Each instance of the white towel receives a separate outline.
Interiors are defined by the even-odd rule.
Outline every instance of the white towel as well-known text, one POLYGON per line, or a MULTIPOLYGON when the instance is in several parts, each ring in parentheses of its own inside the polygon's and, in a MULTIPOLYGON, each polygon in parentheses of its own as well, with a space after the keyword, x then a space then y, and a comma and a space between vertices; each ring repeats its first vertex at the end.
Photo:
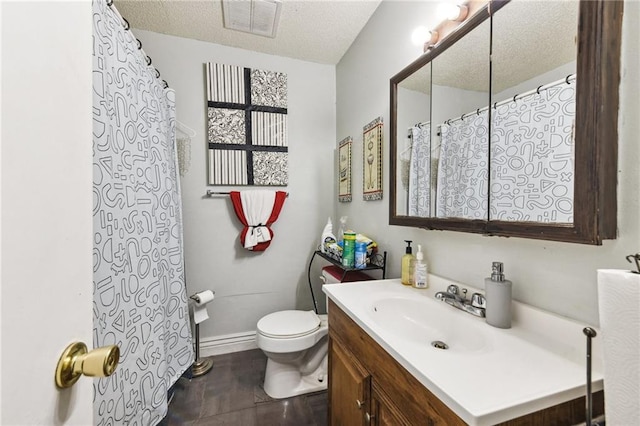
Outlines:
POLYGON ((248 191, 241 191, 240 195, 242 206, 249 228, 244 241, 244 247, 248 249, 262 242, 271 241, 271 235, 268 228, 265 226, 274 208, 275 196, 275 192, 269 191, 250 190, 248 191))

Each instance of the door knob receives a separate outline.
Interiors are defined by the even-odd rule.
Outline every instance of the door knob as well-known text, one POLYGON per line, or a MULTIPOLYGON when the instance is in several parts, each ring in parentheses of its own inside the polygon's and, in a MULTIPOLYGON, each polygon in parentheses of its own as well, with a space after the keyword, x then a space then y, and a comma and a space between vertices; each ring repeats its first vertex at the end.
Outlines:
POLYGON ((112 375, 118 365, 120 354, 119 347, 115 345, 100 347, 88 352, 85 344, 81 342, 76 342, 69 345, 62 354, 59 360, 56 368, 55 379, 56 385, 60 388, 67 388, 72 386, 79 378, 82 374, 92 377, 104 377, 112 375))

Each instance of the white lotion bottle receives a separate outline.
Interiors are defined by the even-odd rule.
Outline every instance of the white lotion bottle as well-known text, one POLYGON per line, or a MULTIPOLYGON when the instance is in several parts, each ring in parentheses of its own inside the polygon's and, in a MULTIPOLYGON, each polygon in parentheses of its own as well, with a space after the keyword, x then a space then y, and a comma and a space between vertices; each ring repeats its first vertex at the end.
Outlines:
POLYGON ((494 327, 506 329, 511 328, 511 313, 512 291, 512 282, 505 279, 503 271, 503 266, 502 262, 492 262, 492 272, 491 277, 485 279, 485 288, 486 308, 485 312, 486 318, 486 322, 494 327))
POLYGON ((413 272, 414 270, 413 282, 412 284, 414 288, 424 289, 428 288, 427 275, 427 266, 424 260, 424 255, 421 249, 421 245, 418 245, 418 249, 414 263, 413 272))

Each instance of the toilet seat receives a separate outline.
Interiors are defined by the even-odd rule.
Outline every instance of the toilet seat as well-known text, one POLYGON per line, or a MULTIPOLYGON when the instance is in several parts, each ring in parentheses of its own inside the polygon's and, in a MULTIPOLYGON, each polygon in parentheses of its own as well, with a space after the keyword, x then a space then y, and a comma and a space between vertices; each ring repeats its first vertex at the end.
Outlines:
POLYGON ((257 326, 258 332, 264 336, 274 338, 288 339, 306 336, 313 333, 319 329, 321 325, 321 319, 316 315, 314 311, 287 310, 272 313, 259 320, 257 326))

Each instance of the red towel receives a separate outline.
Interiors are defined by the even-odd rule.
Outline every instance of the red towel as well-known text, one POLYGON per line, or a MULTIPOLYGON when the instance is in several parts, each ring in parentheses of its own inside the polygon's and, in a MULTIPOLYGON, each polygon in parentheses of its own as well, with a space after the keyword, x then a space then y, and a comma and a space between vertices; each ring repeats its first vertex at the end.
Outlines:
POLYGON ((273 232, 270 227, 278 218, 287 195, 286 192, 280 191, 273 192, 269 191, 231 191, 230 195, 236 215, 244 227, 240 235, 240 240, 246 249, 254 251, 264 251, 269 246, 273 236, 273 232))

